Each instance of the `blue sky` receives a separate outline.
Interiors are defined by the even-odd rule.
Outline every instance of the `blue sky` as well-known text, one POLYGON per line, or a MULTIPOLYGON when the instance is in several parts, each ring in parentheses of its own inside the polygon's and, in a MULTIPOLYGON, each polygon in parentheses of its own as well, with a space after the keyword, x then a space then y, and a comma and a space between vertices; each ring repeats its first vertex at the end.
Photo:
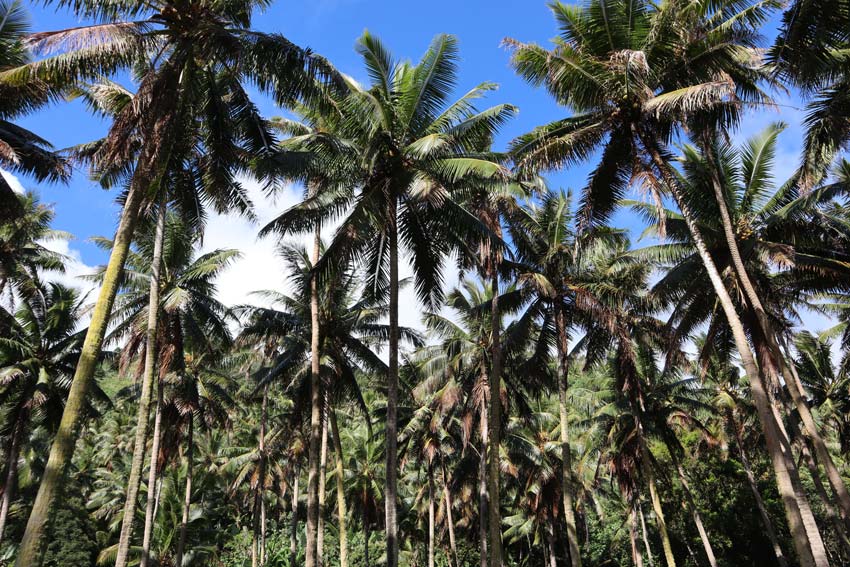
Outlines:
MULTIPOLYGON (((546 45, 557 32, 554 20, 544 0, 432 0, 425 2, 393 0, 279 0, 264 12, 255 15, 255 27, 262 30, 280 32, 296 43, 324 55, 339 68, 359 80, 366 81, 361 63, 353 48, 356 38, 366 29, 379 36, 398 58, 418 59, 435 34, 453 33, 460 39, 461 55, 459 94, 485 80, 500 83, 500 89, 482 102, 481 106, 507 102, 520 107, 519 115, 505 127, 496 145, 502 150, 511 138, 566 114, 543 91, 532 88, 514 74, 509 65, 509 52, 499 44, 507 37, 546 45)), ((39 191, 42 200, 55 204, 57 228, 71 232, 77 237, 68 247, 85 267, 105 262, 104 253, 86 240, 93 235, 112 235, 118 214, 113 192, 105 191, 87 179, 85 172, 77 172, 69 186, 38 186, 23 177, 23 186, 39 191)), ((105 133, 108 124, 89 114, 79 101, 56 105, 22 120, 23 124, 61 148, 94 139, 105 133)), ((778 102, 788 105, 772 111, 752 110, 737 137, 743 139, 755 133, 772 121, 782 120, 790 124, 782 138, 776 169, 780 179, 794 169, 799 154, 801 111, 790 108, 800 106, 796 96, 777 94, 778 102)), ((33 1, 29 6, 34 31, 64 28, 86 24, 69 13, 33 1)), ((260 246, 252 239, 257 229, 227 218, 211 224, 211 230, 243 234, 233 243, 244 250, 260 246)), ((579 189, 584 185, 590 163, 549 177, 550 187, 579 189)), ((276 203, 259 201, 261 221, 294 200, 296 195, 288 195, 276 203)), ((642 228, 627 212, 615 216, 613 224, 639 233, 642 228)), ((260 96, 256 101, 264 113, 270 116, 281 113, 267 98, 260 96)), ((765 29, 765 35, 771 39, 775 33, 777 17, 765 29)), ((230 246, 228 238, 210 234, 207 238, 230 246)), ((257 258, 258 268, 264 263, 257 258)))

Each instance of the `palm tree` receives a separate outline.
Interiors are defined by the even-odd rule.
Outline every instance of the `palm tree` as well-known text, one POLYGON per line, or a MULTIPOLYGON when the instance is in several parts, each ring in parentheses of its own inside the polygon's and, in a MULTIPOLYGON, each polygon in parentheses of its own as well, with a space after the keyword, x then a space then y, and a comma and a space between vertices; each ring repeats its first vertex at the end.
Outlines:
MULTIPOLYGON (((130 67, 140 72, 134 104, 126 105, 116 117, 105 139, 90 154, 96 170, 126 174, 133 164, 113 250, 66 409, 64 419, 51 451, 51 457, 16 564, 40 565, 44 529, 61 480, 69 465, 82 416, 81 409, 88 392, 100 347, 142 204, 155 201, 165 173, 182 170, 169 164, 191 162, 194 155, 202 166, 202 177, 183 180, 191 184, 199 178, 202 200, 221 212, 232 209, 247 211, 251 206, 234 177, 236 165, 244 164, 246 157, 270 148, 274 137, 251 103, 242 83, 249 79, 272 93, 283 104, 313 85, 308 79, 321 68, 330 72, 322 61, 278 35, 258 33, 250 29, 252 10, 263 3, 250 0, 230 0, 208 4, 159 1, 152 3, 106 3, 84 0, 69 3, 78 16, 104 22, 63 31, 39 33, 29 39, 35 50, 67 50, 40 60, 0 72, 0 81, 17 87, 41 79, 58 88, 97 78, 130 67)), ((196 201, 194 190, 184 198, 196 201)))
MULTIPOLYGON (((846 180, 840 179, 801 197, 793 179, 775 191, 769 173, 781 125, 775 125, 747 142, 740 150, 714 148, 710 153, 700 153, 693 147, 685 147, 683 187, 708 249, 720 268, 733 270, 735 278, 727 278, 727 285, 747 298, 741 305, 744 324, 767 382, 780 390, 779 376, 783 376, 785 388, 833 488, 843 517, 845 486, 814 420, 795 370, 786 363, 787 356, 776 340, 789 335, 791 324, 786 317, 797 318, 796 308, 801 294, 816 292, 830 285, 840 285, 846 276, 836 260, 846 254, 846 233, 832 229, 841 223, 826 207, 833 196, 846 192, 846 180), (716 203, 701 201, 707 185, 714 183, 709 155, 715 156, 723 172, 721 176, 725 214, 717 215, 716 203), (727 229, 729 223, 735 223, 735 246, 743 252, 737 262, 729 251, 727 229), (807 275, 816 266, 823 266, 819 279, 807 275), (739 261, 747 273, 745 278, 732 266, 739 261), (791 266, 785 261, 792 250, 797 261, 791 266), (717 218, 729 217, 718 226, 717 218), (754 296, 765 300, 752 301, 754 296)), ((708 319, 714 303, 705 297, 707 284, 702 266, 694 254, 689 234, 682 225, 680 215, 664 221, 666 231, 679 243, 656 249, 676 265, 655 288, 663 298, 674 298, 678 305, 675 317, 685 324, 678 330, 683 336, 690 332, 696 322, 708 319)), ((658 230, 658 209, 644 205, 636 207, 646 216, 655 219, 654 230, 658 230)))
POLYGON ((756 402, 799 559, 804 566, 828 564, 817 533, 806 529, 800 509, 802 495, 795 494, 787 468, 793 467, 783 449, 779 429, 738 313, 703 239, 667 155, 666 143, 684 127, 696 132, 711 132, 737 122, 742 103, 761 103, 768 100, 759 87, 766 74, 755 64, 758 36, 755 26, 766 18, 774 3, 668 3, 661 5, 615 1, 572 8, 556 2, 552 7, 562 31, 553 51, 515 42, 514 64, 520 74, 534 84, 543 85, 562 104, 575 110, 576 115, 539 128, 514 143, 519 168, 554 168, 585 159, 601 146, 601 161, 590 177, 581 203, 585 226, 607 218, 633 179, 640 177, 661 203, 660 190, 670 191, 683 217, 729 324, 756 402))
MULTIPOLYGON (((148 505, 142 563, 145 564, 153 520, 153 492, 156 479, 159 448, 159 426, 162 415, 164 377, 172 372, 182 373, 185 350, 193 347, 209 349, 212 344, 228 345, 231 341, 228 326, 230 316, 227 309, 215 299, 214 279, 239 253, 232 250, 220 250, 197 257, 193 249, 197 240, 186 237, 187 225, 174 215, 168 216, 161 207, 155 227, 137 236, 137 250, 132 251, 127 261, 124 290, 118 298, 113 316, 116 326, 109 338, 113 340, 127 339, 121 354, 125 366, 138 357, 144 358, 144 365, 140 369, 143 379, 141 408, 152 387, 147 378, 152 378, 155 362, 159 367, 159 380, 151 457, 151 468, 148 486, 148 505), (160 266, 165 269, 160 276, 160 266)), ((135 515, 135 494, 140 484, 147 434, 140 438, 140 431, 147 429, 148 413, 138 416, 133 462, 128 481, 128 493, 116 561, 127 561, 133 521, 127 518, 135 515)), ((110 247, 112 242, 100 240, 101 246, 110 247)))
POLYGON ((19 459, 32 429, 39 426, 54 432, 68 390, 69 380, 80 353, 83 332, 77 328, 81 318, 83 298, 74 290, 55 283, 45 284, 21 303, 13 316, 7 322, 9 326, 0 339, 0 405, 2 409, 2 434, 6 441, 4 452, 5 473, 0 511, 0 542, 4 535, 10 505, 16 493, 19 459))
POLYGON ((344 265, 358 257, 367 265, 371 289, 389 295, 389 351, 387 433, 387 485, 385 503, 388 567, 398 567, 397 479, 397 429, 399 346, 398 318, 399 252, 407 252, 412 262, 417 295, 428 305, 435 306, 441 298, 442 260, 452 248, 464 248, 464 242, 478 241, 482 231, 474 218, 457 203, 462 190, 502 180, 507 173, 494 156, 481 150, 499 127, 515 110, 505 104, 477 113, 472 101, 494 85, 481 85, 453 104, 446 104, 457 79, 458 40, 448 35, 437 36, 419 63, 396 62, 384 45, 367 31, 358 41, 357 49, 364 60, 372 84, 367 89, 349 79, 347 90, 338 102, 338 135, 319 134, 302 136, 303 142, 322 155, 323 162, 333 164, 334 177, 343 180, 305 200, 276 220, 283 226, 292 226, 294 217, 302 217, 301 226, 310 226, 348 210, 320 265, 344 265))
POLYGON ((4 294, 8 294, 9 304, 14 309, 15 296, 30 297, 39 286, 39 272, 44 271, 64 272, 64 256, 45 248, 44 242, 71 237, 68 233, 49 228, 55 216, 52 207, 39 202, 34 192, 15 196, 21 214, 14 219, 0 223, 0 299, 4 294))
MULTIPOLYGON (((43 82, 35 81, 14 85, 0 81, 0 164, 3 168, 32 175, 39 181, 66 181, 71 173, 68 160, 54 152, 50 143, 32 132, 11 122, 16 118, 41 106, 48 102, 52 93, 43 82)), ((22 65, 30 61, 30 55, 26 43, 29 26, 27 14, 22 2, 18 0, 4 0, 0 5, 0 72, 22 65)), ((24 212, 14 192, 4 178, 0 174, 0 222, 12 221, 24 212)))

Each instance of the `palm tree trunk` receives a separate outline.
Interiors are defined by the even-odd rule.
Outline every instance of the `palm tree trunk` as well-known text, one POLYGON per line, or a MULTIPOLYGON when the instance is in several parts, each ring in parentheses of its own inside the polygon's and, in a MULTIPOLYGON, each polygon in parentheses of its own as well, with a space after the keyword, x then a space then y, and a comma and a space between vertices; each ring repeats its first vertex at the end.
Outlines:
POLYGON ((390 258, 389 305, 389 329, 386 434, 386 480, 385 503, 386 537, 386 567, 398 567, 398 550, 397 497, 398 492, 397 483, 398 468, 397 464, 398 438, 397 430, 399 350, 399 297, 397 205, 395 198, 391 195, 388 213, 388 242, 390 258))
POLYGON ((646 553, 648 562, 651 567, 654 565, 654 560, 649 541, 648 532, 646 526, 645 517, 643 512, 641 503, 638 500, 637 507, 637 511, 639 515, 641 527, 642 539, 646 553))
POLYGON ((189 419, 187 437, 187 467, 182 519, 179 530, 179 535, 176 556, 176 567, 182 567, 185 548, 191 501, 193 461, 194 442, 193 438, 194 430, 194 416, 190 414, 189 419))
POLYGON ((320 457, 319 495, 319 511, 317 541, 317 562, 320 567, 324 565, 324 530, 326 502, 326 473, 328 449, 328 422, 327 420, 328 402, 326 398, 323 405, 322 420, 321 444, 320 457))
POLYGON ((258 555, 259 565, 264 565, 265 559, 265 497, 267 462, 266 445, 265 447, 267 424, 269 383, 264 386, 261 407, 261 411, 259 435, 260 472, 255 503, 255 536, 259 530, 259 546, 258 555))
POLYGON ((428 529, 428 567, 435 567, 435 508, 434 489, 433 464, 429 462, 427 471, 428 477, 428 520, 429 524, 428 529))
POLYGON ((40 567, 46 545, 45 534, 48 522, 53 514, 53 506, 63 486, 65 475, 70 465, 86 406, 88 394, 100 356, 108 323, 120 281, 124 264, 128 254, 145 189, 147 184, 139 181, 146 176, 137 174, 138 180, 132 184, 126 199, 101 287, 86 334, 73 379, 64 408, 61 421, 55 436, 42 480, 28 520, 15 563, 15 567, 40 567))
POLYGON ((668 442, 668 448, 685 495, 686 502, 701 540, 710 567, 717 567, 717 561, 710 540, 703 524, 701 516, 697 507, 686 476, 681 464, 675 452, 675 448, 670 446, 668 442))
POLYGON ((547 543, 549 559, 549 567, 557 567, 557 558, 556 553, 554 531, 555 527, 551 522, 547 530, 546 534, 547 538, 547 543))
POLYGON ((298 526, 298 510, 299 490, 300 468, 297 464, 294 469, 294 473, 291 508, 290 543, 290 557, 289 566, 296 565, 298 541, 297 542, 298 526))
POLYGON ((454 567, 460 567, 456 543, 453 518, 450 488, 445 463, 441 455, 441 463, 443 482, 443 487, 446 511, 446 519, 448 531, 451 554, 454 567))
POLYGON ((0 543, 2 541, 7 521, 10 504, 14 494, 17 482, 18 462, 20 447, 20 442, 22 435, 24 424, 20 414, 16 421, 6 454, 7 473, 3 491, 2 502, 0 505, 0 543))
POLYGON ((365 511, 364 513, 364 557, 365 567, 370 567, 369 547, 370 533, 370 528, 368 520, 365 516, 365 511))
POLYGON ((260 565, 262 566, 266 565, 267 537, 267 528, 266 505, 264 494, 261 494, 260 501, 260 546, 259 550, 260 558, 260 565))
POLYGON ((742 465, 743 465, 750 489, 753 494, 764 527, 772 546, 779 567, 787 567, 787 563, 771 520, 756 482, 755 476, 752 469, 741 434, 741 430, 730 409, 727 413, 727 417, 733 430, 738 447, 742 465))
POLYGON ((134 448, 129 477, 116 559, 115 567, 123 567, 127 566, 136 508, 149 431, 150 409, 156 367, 160 280, 165 221, 167 209, 165 198, 159 203, 151 269, 146 336, 145 359, 141 393, 137 412, 134 448))
POLYGON ((155 507, 157 500, 157 479, 159 478, 158 461, 161 438, 162 409, 164 393, 164 385, 161 379, 158 380, 154 427, 152 437, 147 492, 146 511, 140 563, 140 567, 147 567, 152 536, 153 526, 155 515, 155 507))
MULTIPOLYGON (((489 517, 488 506, 489 508, 489 501, 487 481, 487 464, 486 441, 489 437, 489 429, 487 404, 486 399, 482 404, 480 414, 480 426, 481 446, 479 464, 479 520, 480 542, 480 567, 488 567, 488 525, 487 520, 489 517)), ((488 382, 487 371, 482 369, 484 376, 485 385, 488 382)))
POLYGON ((678 183, 653 140, 646 136, 640 136, 641 141, 672 194, 681 212, 732 331, 733 337, 746 374, 749 380, 752 397, 760 419, 780 494, 782 498, 790 531, 801 567, 823 567, 828 564, 816 560, 812 551, 795 492, 788 469, 788 463, 779 439, 778 427, 772 413, 771 405, 760 376, 741 321, 730 296, 712 259, 687 203, 680 191, 678 183))
MULTIPOLYGON (((808 404, 803 395, 803 389, 793 365, 787 362, 777 341, 777 336, 743 262, 732 222, 715 165, 712 169, 712 183, 722 222, 724 234, 738 279, 755 314, 769 348, 785 379, 786 386, 819 459, 823 465, 827 478, 835 493, 843 521, 850 529, 850 494, 830 454, 815 422, 808 404)), ((711 144, 704 144, 704 150, 711 161, 716 162, 711 144)))
MULTIPOLYGON (((305 563, 306 567, 318 567, 318 544, 319 496, 319 477, 321 433, 321 401, 322 403, 320 376, 320 337, 318 283, 315 272, 311 277, 310 285, 311 333, 311 379, 310 383, 311 401, 311 409, 308 468, 306 542, 307 546, 305 563)), ((315 230, 312 254, 313 267, 318 261, 320 246, 320 229, 315 230)))
POLYGON ((648 449, 642 441, 643 446, 642 449, 643 455, 642 462, 644 474, 646 478, 649 490, 651 502, 655 515, 667 567, 676 567, 675 555, 674 556, 661 501, 657 489, 653 470, 648 449))
POLYGON ((491 245, 491 255, 490 269, 492 273, 491 328, 491 366, 489 404, 489 424, 490 428, 488 443, 489 454, 488 471, 488 482, 489 504, 488 508, 489 538, 489 567, 502 567, 502 554, 500 502, 500 467, 501 417, 502 404, 501 395, 502 352, 500 335, 501 319, 498 300, 499 290, 499 278, 491 245))
POLYGON ((259 526, 260 522, 259 515, 259 508, 260 494, 259 490, 255 490, 253 507, 252 530, 252 545, 251 549, 252 563, 252 567, 260 567, 259 533, 259 526))
POLYGON ((629 515, 629 532, 632 555, 633 562, 635 567, 643 567, 643 555, 637 540, 637 533, 638 529, 637 524, 637 517, 636 504, 633 503, 629 515))
POLYGON ((571 450, 569 440, 568 410, 569 366, 569 347, 568 324, 566 314, 561 306, 555 306, 555 314, 557 331, 558 369, 558 377, 560 436, 562 464, 561 469, 561 479, 564 516, 567 529, 567 536, 571 567, 581 567, 581 562, 573 500, 571 473, 571 450))
POLYGON ((334 408, 329 407, 328 418, 330 422, 332 435, 334 446, 335 462, 336 490, 337 496, 339 545, 340 567, 348 567, 347 515, 346 510, 344 478, 344 460, 340 435, 336 413, 334 408))

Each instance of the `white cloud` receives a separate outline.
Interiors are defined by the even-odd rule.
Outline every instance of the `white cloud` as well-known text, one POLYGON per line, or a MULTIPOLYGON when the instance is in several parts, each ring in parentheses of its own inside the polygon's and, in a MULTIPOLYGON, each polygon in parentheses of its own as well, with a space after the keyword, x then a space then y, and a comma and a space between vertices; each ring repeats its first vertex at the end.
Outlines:
POLYGON ((17 177, 4 169, 0 168, 0 174, 6 181, 12 189, 14 191, 18 193, 22 194, 26 192, 25 188, 17 177))
POLYGON ((40 243, 51 251, 64 255, 66 259, 64 272, 49 272, 45 274, 45 280, 59 283, 80 290, 81 294, 87 297, 88 302, 93 302, 97 297, 100 285, 82 278, 91 274, 96 270, 96 266, 87 265, 82 259, 80 251, 74 248, 70 240, 66 238, 47 240, 40 243))

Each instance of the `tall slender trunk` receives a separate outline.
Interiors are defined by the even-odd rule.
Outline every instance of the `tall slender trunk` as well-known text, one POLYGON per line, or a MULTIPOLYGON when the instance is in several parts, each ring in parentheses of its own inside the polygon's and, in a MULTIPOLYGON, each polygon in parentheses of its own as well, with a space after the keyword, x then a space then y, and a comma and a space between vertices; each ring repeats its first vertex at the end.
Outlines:
POLYGON ((140 567, 147 567, 149 557, 157 499, 157 481, 159 477, 158 462, 161 439, 162 409, 164 393, 164 383, 160 378, 157 382, 156 406, 154 420, 154 427, 151 442, 151 449, 147 491, 147 498, 140 567))
POLYGON ((733 415, 732 410, 728 410, 726 415, 732 429, 733 429, 741 460, 747 478, 748 484, 753 495, 766 533, 771 543, 777 563, 781 567, 787 567, 787 562, 779 542, 775 529, 760 492, 748 457, 741 433, 741 429, 733 415))
POLYGON ((398 567, 398 553, 399 549, 397 515, 397 477, 398 473, 397 454, 398 433, 397 429, 399 349, 399 297, 397 205, 394 195, 390 195, 390 204, 388 208, 388 244, 390 257, 389 306, 389 327, 386 435, 386 479, 385 502, 386 537, 386 567, 398 567))
POLYGON ((129 477, 116 559, 114 567, 123 567, 127 566, 138 495, 142 474, 149 431, 150 407, 156 370, 158 317, 159 313, 160 278, 165 221, 167 209, 166 200, 162 198, 158 207, 156 228, 150 280, 144 368, 141 393, 137 413, 134 449, 129 477))
POLYGON ((291 502, 290 546, 290 551, 289 566, 296 565, 297 558, 298 536, 298 510, 299 490, 300 468, 297 464, 294 468, 294 475, 291 502))
POLYGON ((671 446, 668 442, 668 449, 670 453, 685 495, 686 502, 699 535, 710 567, 717 567, 717 561, 710 540, 703 524, 702 519, 691 491, 690 486, 680 461, 676 455, 676 448, 671 446))
POLYGON ((850 494, 832 458, 815 422, 803 393, 803 389, 793 365, 787 362, 777 341, 777 335, 751 280, 741 256, 735 232, 716 168, 718 165, 711 144, 704 144, 704 150, 715 165, 712 169, 712 183, 722 222, 724 234, 738 279, 754 312, 772 354, 785 378, 786 387, 799 414, 807 435, 810 439, 817 455, 823 466, 828 480, 834 491, 841 515, 846 527, 850 527, 850 494))
POLYGON ((427 471, 428 477, 428 561, 428 567, 435 567, 435 509, 433 464, 429 462, 427 471))
MULTIPOLYGON (((488 508, 489 504, 487 477, 486 441, 489 437, 489 425, 488 418, 487 401, 485 400, 482 404, 480 412, 480 426, 481 446, 479 462, 479 521, 480 543, 480 567, 488 567, 488 525, 487 520, 489 516, 488 508)), ((482 370, 485 382, 489 380, 486 374, 486 370, 482 370)))
POLYGON ((348 567, 348 549, 347 518, 345 497, 344 474, 344 459, 338 423, 335 409, 329 406, 329 412, 328 416, 332 430, 332 435, 334 447, 335 461, 336 471, 335 469, 337 503, 340 567, 348 567))
POLYGON ((642 440, 642 462, 643 472, 646 478, 649 490, 651 502, 655 516, 667 567, 676 567, 675 554, 674 556, 660 497, 657 490, 654 473, 648 449, 645 445, 645 441, 642 440))
POLYGON ((454 567, 460 567, 456 543, 452 509, 451 493, 445 463, 441 458, 441 463, 444 495, 446 511, 446 518, 452 561, 450 564, 454 567))
POLYGON ((638 529, 637 522, 637 515, 636 504, 632 503, 629 515, 629 532, 632 555, 633 562, 635 567, 643 567, 643 553, 637 540, 638 538, 637 533, 638 529))
POLYGON ((549 559, 549 563, 548 567, 557 567, 557 560, 555 544, 555 537, 554 533, 555 527, 551 522, 546 532, 547 543, 549 559))
POLYGON ((15 563, 15 567, 41 567, 46 543, 45 532, 53 511, 53 506, 63 487, 64 479, 71 461, 85 411, 89 390, 93 381, 114 301, 120 283, 122 270, 128 254, 144 193, 145 185, 139 179, 133 182, 126 199, 101 287, 86 334, 73 379, 64 408, 61 421, 53 441, 45 470, 28 520, 15 563))
POLYGON ((326 501, 326 473, 328 449, 328 423, 327 418, 328 402, 325 396, 321 421, 322 423, 320 459, 319 494, 319 510, 317 540, 317 562, 320 567, 324 565, 324 536, 326 501))
POLYGON ((194 442, 194 416, 190 414, 189 419, 187 436, 186 475, 182 520, 180 525, 177 550, 176 555, 176 567, 182 567, 184 554, 191 503, 194 442))
POLYGON ((570 563, 572 567, 581 567, 581 562, 573 500, 571 472, 571 450, 569 440, 568 407, 569 369, 569 346, 568 323, 566 315, 562 306, 556 304, 555 309, 556 326, 557 330, 558 374, 557 378, 559 398, 560 441, 562 462, 561 467, 561 476, 563 507, 567 531, 567 537, 569 548, 570 563))
POLYGON ((778 426, 772 414, 771 405, 760 376, 740 318, 695 222, 689 207, 669 166, 664 160, 655 142, 647 136, 639 135, 641 141, 672 194, 679 208, 729 324, 743 366, 750 383, 751 394, 760 419, 780 494, 782 498, 790 531, 801 567, 822 567, 827 564, 815 560, 797 500, 798 496, 795 491, 789 474, 787 460, 779 440, 778 426))
POLYGON ((498 300, 499 292, 499 277, 491 244, 491 260, 490 264, 492 284, 491 317, 491 364, 489 404, 489 432, 488 447, 489 451, 488 474, 488 484, 489 502, 488 513, 489 535, 489 567, 502 567, 501 519, 500 510, 500 454, 502 410, 501 395, 502 352, 501 343, 501 319, 498 300))
POLYGON ((368 521, 368 517, 367 519, 364 512, 364 559, 365 567, 371 567, 370 564, 369 548, 370 538, 371 533, 370 528, 368 521))
POLYGON ((654 565, 654 557, 652 553, 649 541, 648 532, 646 525, 645 516, 643 512, 641 503, 638 500, 637 507, 637 513, 638 511, 641 526, 642 538, 647 557, 648 562, 651 567, 654 565))
POLYGON ((259 547, 257 555, 260 566, 264 565, 265 561, 265 496, 267 465, 267 457, 265 443, 266 439, 269 391, 269 384, 265 384, 263 390, 259 434, 259 444, 260 463, 259 478, 256 490, 255 505, 255 525, 254 529, 255 533, 255 540, 259 534, 259 547))
MULTIPOLYGON (((320 335, 318 285, 317 276, 315 272, 311 274, 310 285, 311 337, 311 378, 310 383, 311 405, 310 431, 308 461, 306 548, 305 567, 318 567, 318 557, 319 486, 320 448, 322 431, 321 420, 322 403, 320 371, 320 335)), ((315 266, 318 261, 320 249, 320 228, 315 229, 311 263, 315 266)))
POLYGON ((260 519, 259 508, 260 494, 259 490, 255 490, 254 495, 254 500, 252 508, 252 542, 251 549, 252 567, 260 567, 260 556, 259 529, 260 519))
POLYGON ((16 421, 6 454, 6 458, 7 472, 3 491, 2 502, 0 505, 0 542, 2 542, 7 522, 10 504, 16 489, 17 479, 18 463, 20 448, 20 441, 22 436, 24 425, 23 417, 19 415, 16 421))

